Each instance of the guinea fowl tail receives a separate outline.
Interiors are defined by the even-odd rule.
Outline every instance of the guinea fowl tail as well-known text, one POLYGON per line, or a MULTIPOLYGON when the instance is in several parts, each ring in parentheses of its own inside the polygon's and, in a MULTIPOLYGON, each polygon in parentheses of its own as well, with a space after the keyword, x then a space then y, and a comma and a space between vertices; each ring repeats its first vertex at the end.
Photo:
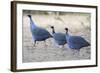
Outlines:
POLYGON ((87 46, 90 46, 91 44, 87 42, 87 46))
POLYGON ((52 38, 53 37, 50 33, 50 38, 52 38))
POLYGON ((88 43, 89 46, 92 46, 90 45, 92 44, 88 43))

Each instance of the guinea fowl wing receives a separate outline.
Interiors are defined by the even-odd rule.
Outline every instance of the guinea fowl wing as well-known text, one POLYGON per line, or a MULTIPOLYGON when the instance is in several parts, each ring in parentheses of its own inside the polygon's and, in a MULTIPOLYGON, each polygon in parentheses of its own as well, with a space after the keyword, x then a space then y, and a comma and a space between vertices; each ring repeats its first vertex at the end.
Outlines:
POLYGON ((67 41, 64 39, 66 39, 65 35, 61 33, 55 33, 53 37, 56 39, 54 40, 63 41, 67 41))
POLYGON ((34 28, 36 29, 32 30, 32 33, 36 39, 40 39, 40 40, 44 39, 44 40, 50 37, 51 37, 50 33, 44 29, 42 28, 34 28))
POLYGON ((69 41, 68 42, 70 46, 71 44, 71 48, 78 48, 78 49, 82 47, 88 46, 89 44, 85 39, 79 36, 72 36, 68 39, 69 41))
POLYGON ((58 43, 60 45, 64 45, 66 42, 66 38, 64 34, 62 33, 55 33, 53 36, 54 40, 55 38, 56 43, 58 43))

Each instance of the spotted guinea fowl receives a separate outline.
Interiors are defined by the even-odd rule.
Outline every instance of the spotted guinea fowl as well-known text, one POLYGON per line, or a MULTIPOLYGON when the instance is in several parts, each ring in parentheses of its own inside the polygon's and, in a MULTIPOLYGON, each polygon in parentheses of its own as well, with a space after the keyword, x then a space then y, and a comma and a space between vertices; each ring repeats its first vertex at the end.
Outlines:
POLYGON ((86 47, 91 45, 82 37, 80 36, 71 36, 68 32, 68 28, 65 28, 66 32, 66 37, 67 43, 69 47, 69 48, 74 49, 79 51, 82 47, 86 47))
POLYGON ((66 38, 65 34, 61 33, 56 33, 53 25, 52 27, 51 25, 53 39, 54 39, 57 44, 60 45, 64 46, 66 43, 66 38))
POLYGON ((49 38, 52 37, 50 33, 45 29, 37 26, 32 19, 32 16, 30 15, 26 15, 29 17, 30 21, 30 28, 32 35, 32 37, 34 41, 34 47, 36 43, 36 41, 44 41, 49 38))

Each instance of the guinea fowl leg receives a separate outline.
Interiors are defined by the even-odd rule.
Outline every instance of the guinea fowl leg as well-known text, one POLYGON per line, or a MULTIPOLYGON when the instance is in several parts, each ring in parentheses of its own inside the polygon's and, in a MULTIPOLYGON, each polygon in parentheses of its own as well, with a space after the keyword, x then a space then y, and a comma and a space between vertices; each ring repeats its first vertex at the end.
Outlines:
POLYGON ((72 55, 75 55, 75 50, 74 49, 70 49, 72 50, 72 55))
POLYGON ((80 57, 80 49, 77 49, 76 52, 78 57, 80 57))
POLYGON ((34 48, 36 45, 36 41, 34 41, 33 46, 34 48))
POLYGON ((80 50, 72 49, 73 55, 76 55, 79 51, 80 50))
POLYGON ((45 46, 47 46, 46 41, 47 40, 44 40, 45 46))
POLYGON ((81 56, 80 55, 80 49, 77 50, 77 56, 79 60, 81 56))
POLYGON ((80 58, 80 49, 73 49, 73 55, 77 57, 79 60, 80 58))
POLYGON ((63 44, 62 47, 63 48, 65 48, 63 44))
POLYGON ((68 49, 65 48, 65 45, 62 45, 62 49, 63 51, 68 49))

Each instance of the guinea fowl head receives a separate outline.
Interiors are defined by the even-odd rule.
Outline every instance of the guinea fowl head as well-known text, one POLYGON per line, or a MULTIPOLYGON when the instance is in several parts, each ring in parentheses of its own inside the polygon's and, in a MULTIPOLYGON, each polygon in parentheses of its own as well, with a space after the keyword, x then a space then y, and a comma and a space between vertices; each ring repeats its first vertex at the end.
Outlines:
POLYGON ((51 26, 52 29, 54 29, 54 26, 51 26))
POLYGON ((54 26, 51 26, 52 32, 53 33, 55 33, 54 26))
POLYGON ((30 15, 26 15, 30 18, 32 16, 30 15))
POLYGON ((65 28, 66 32, 67 34, 68 32, 68 28, 65 28))

